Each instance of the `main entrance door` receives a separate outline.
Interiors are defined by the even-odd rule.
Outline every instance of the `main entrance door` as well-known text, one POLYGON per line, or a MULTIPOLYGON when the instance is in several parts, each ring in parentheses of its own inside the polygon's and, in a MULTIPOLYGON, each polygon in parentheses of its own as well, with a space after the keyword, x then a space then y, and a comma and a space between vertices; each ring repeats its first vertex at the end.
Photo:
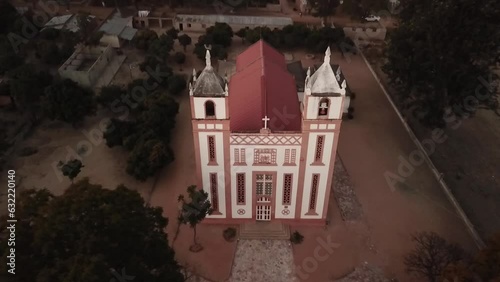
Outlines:
POLYGON ((256 196, 256 221, 271 221, 271 211, 273 195, 273 183, 274 179, 273 174, 261 173, 255 175, 256 179, 255 178, 256 196))

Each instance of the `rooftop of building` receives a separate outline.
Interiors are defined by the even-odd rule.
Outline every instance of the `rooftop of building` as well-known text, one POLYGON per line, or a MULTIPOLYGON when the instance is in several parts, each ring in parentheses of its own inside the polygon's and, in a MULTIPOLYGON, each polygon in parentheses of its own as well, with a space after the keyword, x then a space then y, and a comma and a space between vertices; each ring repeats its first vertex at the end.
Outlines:
POLYGON ((267 127, 272 131, 293 131, 297 132, 301 130, 301 112, 294 79, 287 69, 284 56, 262 40, 261 40, 251 46, 236 58, 236 73, 231 77, 229 85, 229 110, 231 118, 230 128, 234 132, 259 132, 264 126, 263 118, 268 118, 267 127))

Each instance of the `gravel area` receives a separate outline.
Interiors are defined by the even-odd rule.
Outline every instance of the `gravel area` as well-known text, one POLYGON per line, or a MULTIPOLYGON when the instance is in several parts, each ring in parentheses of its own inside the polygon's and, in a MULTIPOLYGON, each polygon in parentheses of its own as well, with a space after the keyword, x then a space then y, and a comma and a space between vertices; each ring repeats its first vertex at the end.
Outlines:
POLYGON ((285 240, 240 240, 238 243, 230 281, 235 282, 290 282, 297 281, 293 273, 293 257, 292 248, 289 241, 285 240))
POLYGON ((353 221, 361 219, 363 214, 361 205, 358 200, 351 181, 349 176, 340 158, 337 156, 335 164, 334 173, 334 196, 340 209, 341 214, 343 221, 353 221))
POLYGON ((343 278, 335 281, 336 282, 389 282, 391 281, 384 276, 383 271, 379 268, 365 263, 361 266, 356 268, 354 271, 343 278))

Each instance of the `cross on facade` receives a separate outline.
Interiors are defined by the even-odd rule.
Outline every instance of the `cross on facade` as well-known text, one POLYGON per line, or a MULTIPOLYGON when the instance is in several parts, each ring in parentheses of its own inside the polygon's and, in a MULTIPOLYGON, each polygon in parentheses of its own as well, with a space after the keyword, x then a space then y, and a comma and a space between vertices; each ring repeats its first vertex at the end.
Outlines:
POLYGON ((264 122, 264 129, 267 129, 267 122, 270 120, 267 116, 267 115, 262 119, 264 122))

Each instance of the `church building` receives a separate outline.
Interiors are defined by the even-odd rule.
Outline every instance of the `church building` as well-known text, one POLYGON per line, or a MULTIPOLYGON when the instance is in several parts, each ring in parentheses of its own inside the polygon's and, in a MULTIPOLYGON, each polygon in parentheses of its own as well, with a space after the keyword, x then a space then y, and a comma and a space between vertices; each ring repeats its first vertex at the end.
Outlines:
POLYGON ((236 58, 236 72, 228 79, 219 75, 213 68, 208 49, 206 55, 206 66, 197 77, 195 69, 189 88, 196 162, 197 185, 207 191, 214 211, 205 221, 212 223, 240 223, 260 221, 276 221, 285 223, 316 224, 325 224, 333 179, 333 172, 346 92, 345 83, 340 84, 330 63, 330 48, 326 50, 323 64, 312 73, 308 68, 303 93, 298 93, 294 78, 288 71, 284 56, 262 40, 251 46, 236 58))

